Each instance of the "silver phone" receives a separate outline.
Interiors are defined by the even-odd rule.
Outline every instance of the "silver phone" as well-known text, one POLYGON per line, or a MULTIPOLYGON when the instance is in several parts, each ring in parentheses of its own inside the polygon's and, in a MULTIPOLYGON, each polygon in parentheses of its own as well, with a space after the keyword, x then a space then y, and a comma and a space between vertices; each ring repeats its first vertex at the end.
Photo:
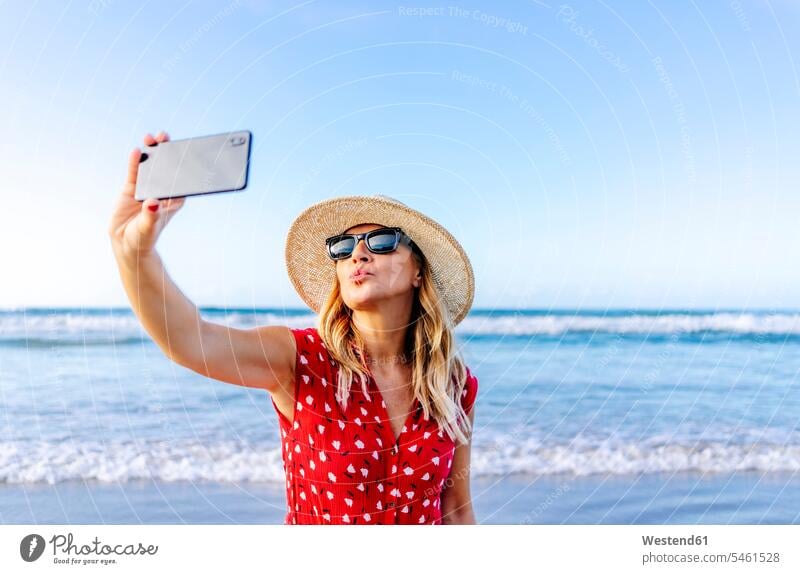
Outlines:
POLYGON ((246 130, 165 142, 144 148, 138 170, 135 199, 141 201, 150 198, 163 199, 244 190, 247 185, 252 134, 246 130))

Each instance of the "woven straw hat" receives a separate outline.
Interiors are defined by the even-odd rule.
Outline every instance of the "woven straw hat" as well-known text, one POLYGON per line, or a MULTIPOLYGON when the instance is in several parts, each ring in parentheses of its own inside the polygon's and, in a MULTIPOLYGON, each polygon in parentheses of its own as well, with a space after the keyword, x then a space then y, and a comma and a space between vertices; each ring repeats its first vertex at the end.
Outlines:
POLYGON ((459 243, 446 229, 432 219, 399 201, 384 195, 339 197, 319 202, 305 209, 290 226, 285 244, 285 259, 289 277, 301 298, 317 314, 336 281, 335 265, 326 253, 325 240, 352 227, 363 224, 374 224, 399 227, 417 244, 429 263, 434 282, 455 327, 467 314, 474 299, 474 273, 468 257, 459 243))

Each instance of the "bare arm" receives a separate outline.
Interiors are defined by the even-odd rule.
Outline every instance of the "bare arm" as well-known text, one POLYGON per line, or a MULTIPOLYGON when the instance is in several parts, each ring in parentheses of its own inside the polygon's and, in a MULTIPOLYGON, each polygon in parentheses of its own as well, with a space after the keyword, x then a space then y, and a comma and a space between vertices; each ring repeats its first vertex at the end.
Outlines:
POLYGON ((192 349, 200 348, 204 321, 200 316, 198 309, 180 290, 170 277, 164 267, 160 255, 153 250, 136 258, 117 257, 119 273, 133 311, 146 331, 167 357, 178 362, 192 354, 192 349))
MULTIPOLYGON (((123 285, 134 312, 146 331, 168 358, 207 377, 242 386, 263 388, 273 393, 293 378, 295 350, 294 338, 287 327, 274 326, 245 330, 226 327, 203 320, 197 308, 181 291, 168 274, 154 245, 164 227, 182 206, 185 200, 147 200, 141 203, 134 198, 141 151, 137 149, 129 157, 128 176, 109 227, 109 234, 123 285), (149 206, 159 206, 155 211, 149 206)), ((155 138, 147 135, 145 145, 156 145, 169 139, 162 133, 155 138)))
MULTIPOLYGON (((469 443, 456 445, 451 473, 446 482, 441 496, 442 512, 442 524, 477 524, 472 506, 470 488, 470 469, 471 439, 469 443)), ((473 406, 468 416, 474 429, 474 422, 475 406, 473 406)))

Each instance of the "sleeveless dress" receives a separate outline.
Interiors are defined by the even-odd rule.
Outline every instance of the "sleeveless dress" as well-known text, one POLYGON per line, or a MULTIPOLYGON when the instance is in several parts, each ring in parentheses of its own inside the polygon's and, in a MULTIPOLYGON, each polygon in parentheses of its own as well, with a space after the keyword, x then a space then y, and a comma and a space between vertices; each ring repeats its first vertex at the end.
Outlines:
MULTIPOLYGON (((354 381, 344 413, 335 397, 338 366, 330 357, 315 327, 291 330, 297 343, 294 419, 291 423, 271 400, 279 419, 283 465, 286 475, 287 512, 284 524, 441 524, 441 493, 451 469, 456 445, 432 418, 425 419, 420 402, 416 398, 398 439, 394 437, 385 403, 373 377, 369 378, 368 395, 363 394, 360 381, 354 381)), ((467 383, 460 399, 468 415, 477 396, 478 381, 467 368, 467 383)))

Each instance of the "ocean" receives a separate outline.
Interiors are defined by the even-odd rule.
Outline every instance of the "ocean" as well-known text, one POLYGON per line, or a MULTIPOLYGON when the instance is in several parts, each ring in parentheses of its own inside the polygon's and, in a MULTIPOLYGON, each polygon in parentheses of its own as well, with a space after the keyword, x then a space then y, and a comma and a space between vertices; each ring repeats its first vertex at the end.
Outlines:
MULTIPOLYGON (((479 381, 471 464, 475 505, 479 522, 512 523, 688 522, 800 523, 800 383, 800 313, 791 311, 477 310, 455 329, 462 355, 479 381)), ((265 392, 211 380, 167 360, 128 309, 38 309, 0 310, 0 522, 167 521, 281 522, 283 479, 276 414, 265 392), (185 510, 131 513, 131 492, 145 492, 138 499, 168 500, 158 493, 177 492, 185 510), (198 514, 198 501, 207 501, 209 489, 229 495, 198 514), (87 495, 86 505, 65 505, 60 492, 70 492, 73 501, 87 495), (225 512, 226 502, 239 511, 225 512)), ((206 320, 242 328, 260 325, 314 326, 315 316, 306 310, 202 308, 206 320)))

